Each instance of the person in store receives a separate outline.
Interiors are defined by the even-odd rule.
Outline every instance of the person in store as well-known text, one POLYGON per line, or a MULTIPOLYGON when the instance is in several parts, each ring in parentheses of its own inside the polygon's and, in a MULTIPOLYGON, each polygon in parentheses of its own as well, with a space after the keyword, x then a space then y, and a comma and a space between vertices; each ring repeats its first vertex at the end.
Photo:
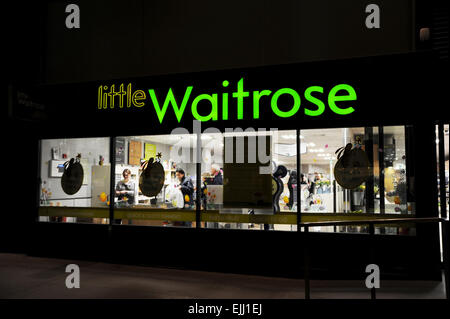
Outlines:
POLYGON ((294 203, 298 202, 297 201, 296 199, 297 195, 298 179, 297 173, 294 169, 289 172, 289 178, 287 183, 289 192, 289 196, 287 204, 290 210, 294 207, 294 203))
MULTIPOLYGON (((131 175, 131 171, 128 169, 124 169, 122 173, 123 179, 118 182, 115 189, 115 194, 119 201, 119 206, 130 206, 134 204, 135 196, 135 183, 130 179, 131 175)), ((119 224, 121 223, 121 219, 115 219, 115 223, 119 224)))
POLYGON ((316 183, 320 181, 321 177, 319 173, 317 172, 315 172, 314 183, 316 183))
MULTIPOLYGON (((180 183, 177 188, 181 191, 184 203, 183 208, 188 209, 193 207, 194 203, 194 186, 192 181, 190 177, 186 177, 185 171, 181 168, 176 168, 176 177, 180 183)), ((173 226, 178 226, 191 227, 193 222, 189 221, 172 221, 173 226)))
POLYGON ((182 191, 184 202, 184 207, 187 208, 192 206, 193 205, 193 201, 194 187, 191 178, 187 177, 186 176, 185 171, 181 168, 177 168, 176 171, 176 176, 178 180, 180 183, 178 187, 178 189, 182 191))
POLYGON ((309 194, 307 199, 307 203, 311 206, 314 202, 314 200, 313 199, 316 192, 316 183, 320 181, 320 177, 317 172, 312 179, 309 183, 309 190, 308 188, 309 194))
MULTIPOLYGON (((209 174, 207 172, 203 172, 201 178, 201 201, 202 209, 206 209, 207 201, 207 194, 208 190, 207 187, 206 178, 209 174)), ((196 190, 195 186, 194 189, 196 190)))
POLYGON ((308 184, 308 183, 307 179, 306 179, 304 174, 301 174, 300 184, 308 184))
POLYGON ((213 185, 223 185, 223 176, 222 171, 219 165, 217 164, 212 164, 211 167, 211 172, 212 178, 208 184, 213 185))

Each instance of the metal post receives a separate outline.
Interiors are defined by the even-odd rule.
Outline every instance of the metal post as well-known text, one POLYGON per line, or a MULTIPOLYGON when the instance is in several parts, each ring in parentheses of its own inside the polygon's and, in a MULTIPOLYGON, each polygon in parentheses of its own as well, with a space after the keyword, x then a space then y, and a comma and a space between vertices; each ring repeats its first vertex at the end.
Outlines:
POLYGON ((305 299, 310 299, 310 266, 309 245, 308 239, 309 231, 309 226, 304 226, 305 228, 303 235, 304 233, 304 242, 303 240, 304 248, 304 272, 305 292, 305 299))
MULTIPOLYGON (((369 237, 370 235, 369 242, 369 261, 370 263, 374 263, 374 225, 371 221, 371 223, 369 223, 369 237)), ((371 299, 375 300, 376 298, 376 289, 374 286, 371 290, 371 299)))
POLYGON ((37 180, 35 192, 36 190, 35 207, 36 211, 33 217, 33 223, 38 222, 39 220, 39 208, 41 205, 40 199, 42 186, 41 169, 41 160, 42 144, 42 140, 38 138, 37 143, 37 155, 38 153, 36 172, 37 172, 36 177, 36 182, 37 180))
MULTIPOLYGON (((407 196, 407 203, 415 204, 416 200, 414 192, 413 193, 414 188, 413 184, 415 175, 414 170, 415 163, 414 162, 414 144, 415 140, 413 136, 414 131, 412 126, 405 126, 405 144, 406 158, 405 162, 406 166, 406 174, 407 196)), ((410 213, 408 207, 408 213, 415 214, 415 208, 411 206, 411 211, 410 213)))
POLYGON ((201 150, 202 144, 201 137, 201 133, 197 133, 197 145, 196 162, 197 160, 196 167, 196 202, 196 228, 201 228, 201 157, 201 150))
POLYGON ((449 300, 450 298, 450 294, 449 290, 450 285, 449 264, 449 250, 448 243, 450 239, 449 238, 449 226, 450 222, 446 220, 442 220, 442 237, 443 261, 445 281, 444 282, 447 300, 449 300))
MULTIPOLYGON (((336 213, 337 211, 337 193, 336 189, 337 185, 336 184, 336 180, 334 180, 332 181, 333 197, 333 213, 336 213)), ((333 227, 333 232, 336 233, 337 231, 337 227, 335 224, 333 227)), ((332 174, 332 172, 329 173, 332 174)))
POLYGON ((112 225, 113 225, 114 219, 114 215, 115 193, 115 174, 116 152, 115 148, 116 144, 116 137, 111 135, 110 140, 110 150, 109 148, 110 154, 110 189, 109 194, 110 192, 109 198, 110 196, 109 215, 109 235, 111 236, 112 225))
POLYGON ((301 171, 300 173, 301 167, 301 158, 300 149, 301 151, 300 131, 298 128, 296 131, 296 138, 297 144, 296 142, 297 158, 296 164, 297 172, 297 187, 296 191, 297 197, 297 231, 300 232, 301 214, 301 171))
POLYGON ((110 153, 110 178, 109 201, 109 218, 108 231, 107 235, 108 237, 108 241, 107 258, 112 261, 113 261, 114 252, 113 247, 114 246, 113 239, 114 210, 115 202, 115 174, 116 152, 116 137, 111 135, 109 149, 110 153))
POLYGON ((384 133, 383 126, 379 126, 378 129, 379 138, 378 151, 379 174, 379 193, 380 201, 379 206, 380 210, 380 214, 384 214, 385 212, 385 186, 384 165, 384 133))
POLYGON ((366 154, 369 159, 370 167, 370 177, 366 180, 365 185, 366 183, 365 192, 365 205, 366 213, 374 213, 374 182, 373 165, 374 161, 373 146, 373 127, 365 127, 365 132, 364 145, 366 154))
POLYGON ((444 131, 444 127, 442 123, 438 125, 438 137, 439 143, 438 147, 439 153, 439 181, 440 181, 439 185, 440 189, 440 210, 442 219, 447 217, 446 194, 445 171, 445 150, 444 131))

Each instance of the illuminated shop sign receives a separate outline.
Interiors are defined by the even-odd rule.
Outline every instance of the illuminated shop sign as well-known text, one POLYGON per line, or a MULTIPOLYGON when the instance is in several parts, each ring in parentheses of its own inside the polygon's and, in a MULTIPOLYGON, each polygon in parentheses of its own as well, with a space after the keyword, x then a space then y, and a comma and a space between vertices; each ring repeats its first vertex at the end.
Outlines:
MULTIPOLYGON (((265 89, 249 91, 244 91, 244 77, 236 83, 236 88, 234 92, 226 92, 206 94, 202 92, 198 95, 193 86, 186 86, 183 97, 176 99, 173 88, 169 88, 167 92, 157 91, 151 88, 146 91, 141 89, 133 90, 133 83, 113 84, 109 86, 103 85, 98 86, 98 109, 131 108, 153 107, 161 124, 170 108, 173 110, 179 123, 188 106, 194 119, 204 122, 208 121, 229 120, 229 102, 233 101, 233 107, 236 107, 236 120, 244 120, 244 108, 251 107, 253 119, 260 119, 260 103, 269 103, 273 113, 280 118, 289 118, 302 111, 306 116, 316 117, 322 115, 327 107, 337 115, 348 115, 355 111, 357 96, 355 89, 351 85, 343 83, 338 84, 328 89, 317 85, 307 87, 303 92, 290 88, 281 88, 275 91, 265 89), (204 103, 208 104, 208 114, 200 114, 198 110, 200 101, 202 105, 202 113, 204 113, 204 103), (286 103, 287 99, 280 101, 281 96, 287 96, 291 102, 286 103), (337 103, 355 101, 344 106, 337 103)), ((230 82, 224 79, 221 90, 229 87, 230 82)), ((177 93, 183 95, 183 91, 177 93)))

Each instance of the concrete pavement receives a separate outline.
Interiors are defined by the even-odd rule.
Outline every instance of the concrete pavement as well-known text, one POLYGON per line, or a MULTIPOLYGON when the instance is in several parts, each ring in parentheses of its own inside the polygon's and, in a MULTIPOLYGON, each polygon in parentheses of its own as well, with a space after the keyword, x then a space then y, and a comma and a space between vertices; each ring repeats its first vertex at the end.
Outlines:
MULTIPOLYGON (((147 298, 170 299, 174 298, 203 299, 304 299, 304 282, 300 279, 292 279, 218 273, 199 271, 113 264, 85 261, 33 257, 17 254, 0 254, 0 298, 5 299, 15 298, 19 299, 26 298, 113 298, 147 298), (67 264, 77 264, 80 268, 80 289, 68 289, 65 285, 66 276, 70 275, 64 271, 67 264)), ((442 282, 422 281, 381 281, 381 288, 377 290, 377 298, 395 299, 400 298, 439 299, 445 298, 445 289, 442 282)), ((363 281, 324 281, 312 280, 311 285, 311 298, 316 299, 330 298, 335 299, 347 298, 356 299, 370 299, 370 292, 365 286, 363 281)))

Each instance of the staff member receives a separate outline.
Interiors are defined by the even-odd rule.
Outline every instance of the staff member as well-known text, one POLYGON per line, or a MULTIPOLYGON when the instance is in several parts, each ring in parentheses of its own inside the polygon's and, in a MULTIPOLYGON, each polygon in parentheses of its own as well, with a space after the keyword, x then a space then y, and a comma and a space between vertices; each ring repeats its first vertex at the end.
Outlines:
POLYGON ((130 180, 131 175, 131 171, 129 169, 125 169, 122 174, 124 179, 118 182, 116 186, 116 196, 118 196, 119 200, 125 200, 126 203, 130 205, 134 204, 135 192, 135 186, 134 182, 130 180))
MULTIPOLYGON (((131 171, 128 169, 124 169, 123 173, 122 174, 124 179, 118 182, 115 189, 115 194, 117 198, 121 201, 119 205, 122 205, 129 206, 134 204, 135 194, 135 186, 134 182, 130 180, 131 175, 131 171)), ((121 219, 115 219, 115 223, 119 224, 121 223, 121 219)))

